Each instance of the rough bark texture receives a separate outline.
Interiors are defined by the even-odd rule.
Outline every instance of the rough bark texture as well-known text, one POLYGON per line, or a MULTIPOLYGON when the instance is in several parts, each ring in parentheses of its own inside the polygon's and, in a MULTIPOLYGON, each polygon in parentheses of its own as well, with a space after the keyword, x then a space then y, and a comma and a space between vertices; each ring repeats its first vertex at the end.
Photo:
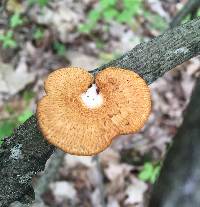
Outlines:
POLYGON ((46 142, 38 129, 36 119, 34 115, 31 118, 17 129, 12 136, 6 139, 0 149, 0 207, 4 206, 7 207, 10 202, 17 200, 22 202, 26 202, 29 200, 33 200, 34 196, 32 185, 32 177, 38 172, 44 170, 45 163, 52 153, 54 148, 46 142))
MULTIPOLYGON (((5 139, 5 141, 1 147, 0 156, 0 207, 4 207, 16 200, 25 201, 26 199, 25 195, 28 194, 33 198, 33 190, 31 186, 31 177, 37 172, 43 170, 46 161, 53 151, 53 147, 46 143, 43 138, 37 127, 37 122, 35 117, 33 116, 26 122, 10 137, 5 139), (16 158, 13 158, 13 151, 17 153, 16 158)), ((120 58, 98 68, 91 73, 94 75, 108 66, 117 66, 131 70, 133 70, 140 74, 147 82, 149 84, 161 76, 166 72, 171 69, 189 59, 200 54, 200 19, 196 19, 185 24, 179 27, 169 31, 147 43, 140 44, 120 58)))
POLYGON ((186 112, 183 123, 175 137, 174 142, 172 146, 168 152, 162 168, 161 173, 157 182, 154 187, 154 190, 151 199, 149 207, 199 207, 200 205, 200 143, 200 112, 199 108, 200 104, 200 78, 198 80, 189 105, 186 112))
POLYGON ((200 7, 200 0, 188 0, 188 1, 184 7, 180 10, 174 18, 170 25, 171 28, 179 25, 180 23, 181 25, 181 21, 188 15, 191 14, 192 17, 193 15, 192 13, 197 9, 200 7))

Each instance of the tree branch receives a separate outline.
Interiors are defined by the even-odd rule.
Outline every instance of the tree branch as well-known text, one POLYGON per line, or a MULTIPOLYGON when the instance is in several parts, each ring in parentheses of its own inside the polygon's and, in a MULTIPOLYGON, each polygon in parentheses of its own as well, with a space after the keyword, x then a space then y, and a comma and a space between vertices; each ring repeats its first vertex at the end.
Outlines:
POLYGON ((93 74, 96 74, 107 67, 112 66, 121 67, 126 69, 133 70, 146 80, 149 85, 151 83, 168 71, 187 60, 199 54, 200 54, 200 18, 198 18, 174 29, 168 30, 164 34, 157 37, 148 42, 144 43, 138 45, 130 51, 119 58, 108 63, 90 72, 93 74))
MULTIPOLYGON (((37 121, 34 115, 31 118, 17 129, 11 137, 6 138, 0 149, 0 207, 6 207, 12 202, 17 200, 23 202, 27 202, 27 193, 30 197, 29 202, 34 196, 31 181, 32 176, 44 169, 44 166, 47 160, 53 152, 53 147, 47 144, 44 140, 37 126, 37 121)), ((148 42, 140 44, 120 58, 102 66, 90 72, 95 75, 100 71, 109 66, 115 66, 124 68, 135 71, 139 74, 150 84, 169 70, 189 59, 200 54, 200 19, 196 19, 174 29, 170 30, 148 42)))
POLYGON ((192 12, 200 7, 200 1, 198 0, 188 0, 188 2, 184 6, 177 14, 174 18, 172 22, 170 24, 171 29, 173 27, 175 27, 181 24, 181 22, 187 15, 191 13, 192 15, 192 12))
POLYGON ((17 129, 11 137, 6 138, 0 149, 0 207, 6 207, 12 202, 17 200, 22 202, 26 202, 33 199, 34 195, 32 185, 32 177, 38 172, 44 170, 44 167, 47 160, 53 152, 53 147, 47 143, 44 139, 37 126, 37 122, 35 116, 32 116, 31 118, 17 129))
POLYGON ((174 139, 174 142, 167 155, 162 168, 161 173, 157 182, 154 187, 149 207, 165 207, 170 206, 175 207, 200 207, 200 201, 199 197, 200 193, 200 149, 199 151, 200 143, 200 112, 199 108, 200 104, 200 78, 198 80, 189 105, 187 109, 187 113, 185 115, 184 121, 174 139))

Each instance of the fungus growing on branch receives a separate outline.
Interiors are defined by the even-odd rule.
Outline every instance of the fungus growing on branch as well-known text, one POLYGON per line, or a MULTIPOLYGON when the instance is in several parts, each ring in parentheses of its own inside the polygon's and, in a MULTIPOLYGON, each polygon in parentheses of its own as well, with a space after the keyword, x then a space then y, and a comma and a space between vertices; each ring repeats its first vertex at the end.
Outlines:
POLYGON ((149 88, 143 79, 134 72, 118 68, 111 67, 104 70, 97 74, 95 81, 93 76, 83 69, 70 67, 57 70, 49 75, 45 83, 45 90, 47 95, 42 98, 38 103, 37 112, 38 123, 43 134, 48 141, 59 148, 68 153, 78 155, 91 155, 99 153, 108 147, 111 143, 114 137, 121 134, 135 133, 143 127, 150 113, 151 107, 151 100, 149 88))

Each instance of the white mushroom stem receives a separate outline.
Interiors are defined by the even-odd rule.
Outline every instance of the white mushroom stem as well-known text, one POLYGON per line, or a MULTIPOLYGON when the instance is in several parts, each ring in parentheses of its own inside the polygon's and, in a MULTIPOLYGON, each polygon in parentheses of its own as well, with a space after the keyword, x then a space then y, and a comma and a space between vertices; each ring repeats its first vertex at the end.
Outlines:
POLYGON ((97 88, 96 84, 91 84, 93 85, 89 88, 88 89, 85 93, 81 94, 81 98, 83 102, 86 106, 87 107, 91 109, 97 108, 100 107, 103 103, 103 96, 99 93, 97 92, 97 88))

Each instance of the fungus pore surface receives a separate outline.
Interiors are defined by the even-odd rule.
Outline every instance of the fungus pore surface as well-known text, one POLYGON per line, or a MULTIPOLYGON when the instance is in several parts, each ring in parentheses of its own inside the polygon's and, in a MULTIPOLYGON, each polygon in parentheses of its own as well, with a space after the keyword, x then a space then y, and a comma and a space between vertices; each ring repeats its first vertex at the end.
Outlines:
POLYGON ((49 75, 45 83, 45 87, 46 95, 38 102, 37 109, 37 117, 40 128, 45 138, 52 144, 68 153, 78 155, 91 155, 96 154, 102 151, 110 145, 114 137, 121 134, 135 133, 143 127, 151 111, 151 98, 149 88, 143 79, 137 74, 131 71, 111 67, 104 70, 97 74, 94 85, 94 77, 85 70, 80 68, 75 68, 71 67, 59 69, 49 75))

